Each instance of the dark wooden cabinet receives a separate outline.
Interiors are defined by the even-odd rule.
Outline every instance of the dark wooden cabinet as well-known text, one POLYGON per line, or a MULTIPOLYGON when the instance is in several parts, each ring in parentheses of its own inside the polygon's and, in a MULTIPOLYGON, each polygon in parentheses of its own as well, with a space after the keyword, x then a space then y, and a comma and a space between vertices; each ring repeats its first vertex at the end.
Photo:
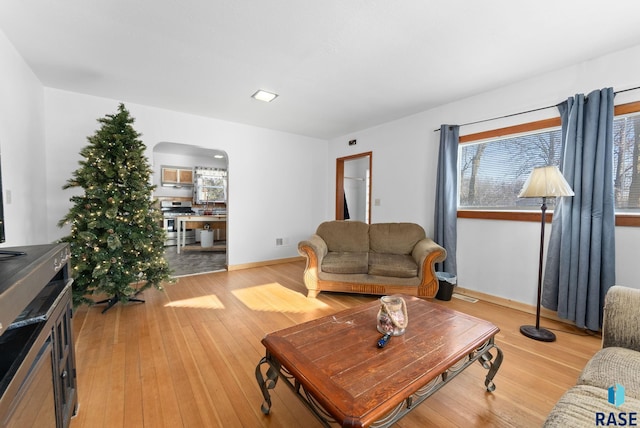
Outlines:
POLYGON ((67 427, 77 408, 76 376, 72 322, 73 311, 71 298, 70 253, 67 244, 20 247, 10 249, 25 252, 22 256, 0 260, 0 427, 67 427))

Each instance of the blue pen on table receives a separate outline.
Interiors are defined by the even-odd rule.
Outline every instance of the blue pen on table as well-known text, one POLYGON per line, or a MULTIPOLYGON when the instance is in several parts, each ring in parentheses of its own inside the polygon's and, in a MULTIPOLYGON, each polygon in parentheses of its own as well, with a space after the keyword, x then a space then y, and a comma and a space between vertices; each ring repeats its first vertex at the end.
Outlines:
POLYGON ((378 348, 383 348, 387 344, 391 337, 391 333, 387 333, 382 336, 382 337, 377 343, 378 348))

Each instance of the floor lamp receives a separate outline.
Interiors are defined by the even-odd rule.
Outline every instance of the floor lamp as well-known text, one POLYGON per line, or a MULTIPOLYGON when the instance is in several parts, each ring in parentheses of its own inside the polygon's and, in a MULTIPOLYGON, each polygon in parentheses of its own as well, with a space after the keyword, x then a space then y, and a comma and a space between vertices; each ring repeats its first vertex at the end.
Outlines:
POLYGON ((551 342, 556 339, 555 334, 548 330, 540 327, 541 296, 542 294, 542 276, 544 256, 545 214, 547 208, 546 203, 546 199, 550 197, 558 197, 573 196, 574 194, 570 186, 556 166, 546 166, 542 167, 534 168, 518 196, 520 198, 542 198, 541 211, 541 227, 539 259, 538 282, 537 301, 536 322, 535 326, 531 325, 525 325, 520 327, 520 332, 527 337, 540 341, 551 342))

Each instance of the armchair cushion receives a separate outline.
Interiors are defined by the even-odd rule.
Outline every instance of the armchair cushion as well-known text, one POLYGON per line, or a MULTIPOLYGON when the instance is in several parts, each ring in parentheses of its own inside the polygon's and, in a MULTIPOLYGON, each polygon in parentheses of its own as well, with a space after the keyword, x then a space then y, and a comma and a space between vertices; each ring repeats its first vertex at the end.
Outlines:
POLYGON ((588 385, 577 385, 568 390, 560 399, 556 404, 543 426, 546 428, 555 427, 559 428, 596 426, 595 421, 596 413, 601 412, 605 412, 609 413, 612 409, 616 412, 636 412, 640 405, 640 401, 632 397, 627 397, 622 405, 618 407, 613 406, 608 403, 608 390, 588 385))
POLYGON ((608 347, 600 350, 592 357, 583 370, 578 379, 578 384, 582 384, 596 386, 600 388, 607 389, 615 382, 625 386, 625 395, 629 397, 633 397, 640 400, 640 353, 629 349, 613 347, 608 347))

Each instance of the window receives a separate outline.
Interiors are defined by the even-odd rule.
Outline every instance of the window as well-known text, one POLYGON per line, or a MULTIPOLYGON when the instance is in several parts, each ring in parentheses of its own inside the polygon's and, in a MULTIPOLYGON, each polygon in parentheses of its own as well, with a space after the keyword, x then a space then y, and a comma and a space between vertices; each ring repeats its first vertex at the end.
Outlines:
POLYGON ((616 206, 616 212, 621 212, 640 213, 640 113, 633 113, 628 115, 618 116, 614 119, 614 187, 616 206))
POLYGON ((561 143, 561 134, 560 127, 516 135, 510 135, 478 143, 461 145, 459 149, 459 207, 463 209, 487 209, 512 210, 529 209, 539 206, 541 202, 530 199, 521 199, 517 197, 525 181, 535 166, 560 165, 561 143))
MULTIPOLYGON (((541 202, 534 199, 521 199, 517 196, 530 172, 535 166, 554 165, 560 166, 562 144, 559 118, 557 118, 460 137, 459 158, 459 194, 458 207, 460 211, 495 212, 520 212, 538 208, 541 202)), ((640 102, 616 106, 616 115, 614 119, 614 179, 616 210, 617 215, 632 214, 635 218, 640 212, 640 102)), ((467 214, 458 216, 509 219, 504 215, 494 216, 467 214)), ((552 197, 547 202, 551 211, 555 202, 552 197)))
POLYGON ((227 171, 223 169, 202 167, 194 167, 195 179, 195 186, 194 190, 195 194, 195 203, 200 204, 207 204, 210 202, 226 202, 227 184, 227 171))

